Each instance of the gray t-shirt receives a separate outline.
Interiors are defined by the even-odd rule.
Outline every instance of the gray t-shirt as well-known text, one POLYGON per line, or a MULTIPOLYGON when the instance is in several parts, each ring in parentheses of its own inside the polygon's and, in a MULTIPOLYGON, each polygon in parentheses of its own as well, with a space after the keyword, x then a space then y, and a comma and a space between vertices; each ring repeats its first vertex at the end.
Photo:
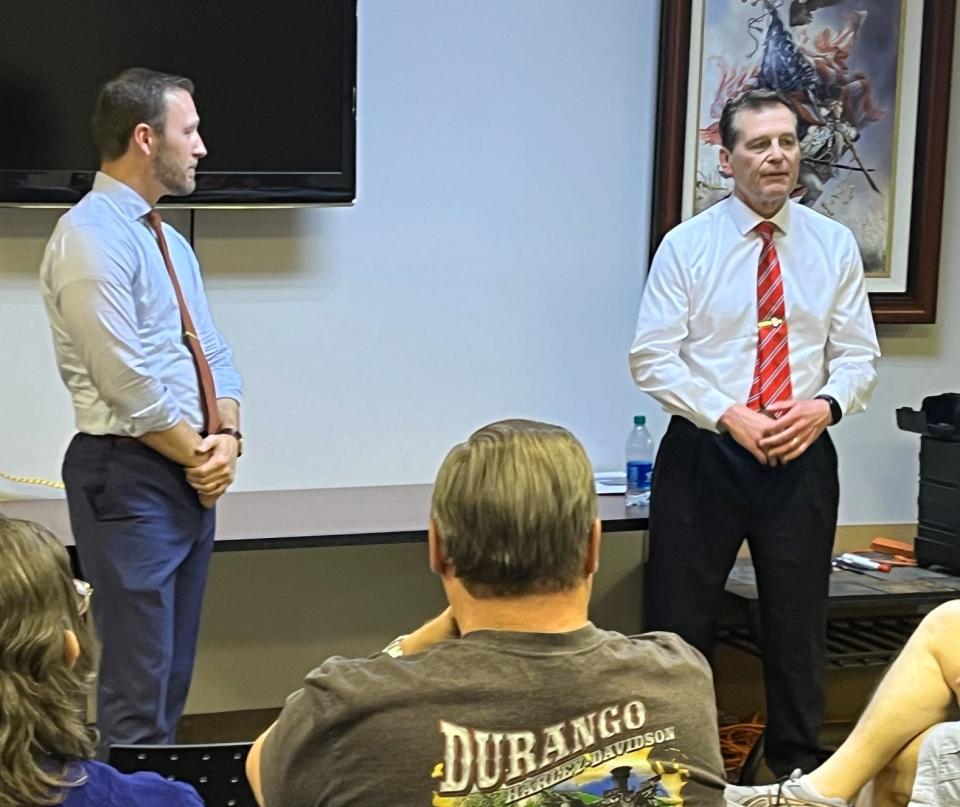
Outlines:
POLYGON ((381 655, 368 659, 331 658, 307 676, 304 688, 292 694, 262 750, 261 779, 267 807, 354 805, 473 807, 512 805, 555 807, 562 805, 723 805, 723 782, 711 672, 703 657, 673 633, 651 633, 630 638, 589 625, 562 635, 482 630, 411 656, 397 658, 381 655))

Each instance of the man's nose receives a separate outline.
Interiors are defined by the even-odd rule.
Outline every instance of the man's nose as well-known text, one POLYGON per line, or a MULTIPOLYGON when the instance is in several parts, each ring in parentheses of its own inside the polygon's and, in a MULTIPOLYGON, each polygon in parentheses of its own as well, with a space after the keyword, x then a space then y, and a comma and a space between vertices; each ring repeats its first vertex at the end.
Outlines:
POLYGON ((199 158, 206 156, 207 150, 201 136, 197 133, 197 141, 194 150, 193 154, 199 158))

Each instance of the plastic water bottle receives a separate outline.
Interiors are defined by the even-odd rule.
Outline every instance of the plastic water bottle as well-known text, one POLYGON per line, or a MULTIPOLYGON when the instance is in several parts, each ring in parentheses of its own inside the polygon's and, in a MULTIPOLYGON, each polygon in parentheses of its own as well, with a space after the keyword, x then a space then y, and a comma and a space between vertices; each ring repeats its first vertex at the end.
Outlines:
POLYGON ((634 418, 634 426, 629 435, 626 444, 626 502, 627 506, 640 505, 647 505, 650 499, 652 468, 653 470, 654 448, 653 441, 645 425, 645 416, 637 414, 634 418))

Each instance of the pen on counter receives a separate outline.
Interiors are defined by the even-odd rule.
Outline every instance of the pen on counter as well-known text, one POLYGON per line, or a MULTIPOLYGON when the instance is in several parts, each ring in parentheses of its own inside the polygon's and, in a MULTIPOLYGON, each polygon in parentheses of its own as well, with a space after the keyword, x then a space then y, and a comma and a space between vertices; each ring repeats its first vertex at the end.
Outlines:
POLYGON ((865 571, 856 568, 852 566, 848 566, 838 559, 833 559, 831 564, 834 569, 851 572, 860 575, 864 575, 865 571))
POLYGON ((878 571, 888 573, 891 568, 889 564, 862 557, 851 553, 843 553, 837 560, 848 566, 867 571, 878 571))

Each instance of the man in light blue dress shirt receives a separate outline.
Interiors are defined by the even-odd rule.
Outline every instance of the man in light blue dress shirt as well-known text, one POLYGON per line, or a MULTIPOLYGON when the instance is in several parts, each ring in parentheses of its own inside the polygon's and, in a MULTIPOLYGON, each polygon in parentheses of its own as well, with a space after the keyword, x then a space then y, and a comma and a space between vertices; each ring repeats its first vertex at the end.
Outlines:
POLYGON ((215 530, 215 503, 233 481, 242 439, 239 430, 241 383, 229 347, 213 323, 193 249, 174 229, 163 225, 163 234, 183 297, 211 371, 220 423, 215 434, 206 434, 197 365, 185 342, 181 311, 156 235, 145 218, 163 195, 187 195, 194 190, 197 163, 206 153, 189 80, 135 67, 106 84, 98 96, 93 123, 102 163, 90 193, 60 219, 45 251, 40 271, 42 292, 50 322, 60 374, 73 400, 77 430, 62 464, 72 528, 84 574, 98 592, 92 613, 103 645, 98 684, 98 717, 102 753, 113 743, 173 743, 192 674, 203 594, 215 530))

